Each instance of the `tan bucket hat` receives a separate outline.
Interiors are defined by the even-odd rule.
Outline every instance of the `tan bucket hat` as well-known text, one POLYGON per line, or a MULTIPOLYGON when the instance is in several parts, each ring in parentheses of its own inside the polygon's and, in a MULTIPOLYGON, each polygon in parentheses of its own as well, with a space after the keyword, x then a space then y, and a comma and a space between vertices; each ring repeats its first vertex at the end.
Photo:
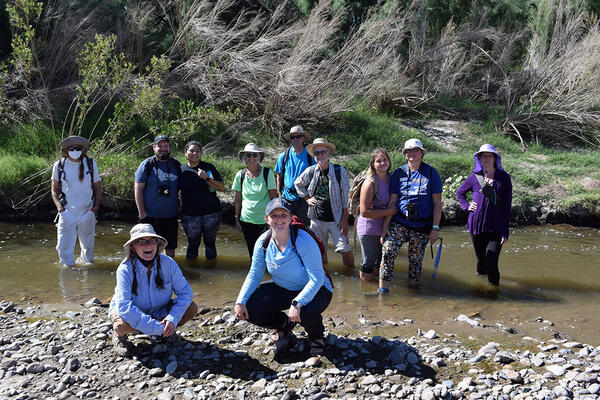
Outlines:
POLYGON ((61 141, 59 145, 61 149, 65 150, 72 146, 81 146, 83 151, 87 150, 90 144, 88 140, 80 136, 69 136, 61 141))
POLYGON ((313 150, 314 148, 319 146, 323 146, 328 148, 331 154, 335 154, 336 146, 328 141, 326 138, 316 138, 313 142, 313 143, 307 146, 306 149, 309 154, 314 157, 313 150))
POLYGON ((131 244, 138 239, 145 237, 152 237, 158 239, 158 245, 157 254, 161 253, 167 245, 167 240, 161 236, 155 233, 155 231, 151 224, 141 223, 132 227, 130 231, 130 238, 123 246, 125 254, 125 261, 131 257, 131 244))
POLYGON ((243 163, 244 161, 245 153, 258 153, 259 155, 259 163, 260 161, 261 163, 265 156, 264 151, 260 150, 258 146, 254 143, 248 143, 244 148, 244 149, 238 152, 238 157, 243 163))
POLYGON ((292 134, 303 134, 305 141, 309 141, 311 136, 307 133, 309 132, 304 131, 303 127, 299 125, 296 125, 291 128, 289 132, 284 135, 284 138, 288 140, 292 140, 290 138, 292 134))

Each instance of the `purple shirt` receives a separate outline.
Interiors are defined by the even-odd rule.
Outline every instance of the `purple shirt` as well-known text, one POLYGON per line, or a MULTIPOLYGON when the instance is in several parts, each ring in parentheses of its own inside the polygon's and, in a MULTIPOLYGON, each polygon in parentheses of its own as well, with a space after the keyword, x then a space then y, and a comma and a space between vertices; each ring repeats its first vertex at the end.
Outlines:
MULTIPOLYGON (((376 218, 367 218, 359 216, 356 229, 358 235, 381 235, 383 228, 384 217, 376 218)), ((375 209, 382 209, 387 208, 390 196, 389 189, 390 180, 388 176, 388 183, 382 181, 378 176, 374 175, 377 180, 378 186, 378 197, 373 198, 372 204, 370 208, 375 209)))
POLYGON ((475 235, 486 232, 497 232, 503 237, 508 238, 509 234, 509 224, 511 217, 512 187, 510 176, 504 171, 497 169, 495 172, 492 187, 496 192, 497 199, 495 205, 480 192, 481 187, 475 173, 472 173, 460 187, 457 191, 456 196, 463 210, 468 211, 469 202, 464 195, 471 190, 473 194, 473 200, 477 205, 477 209, 473 212, 469 212, 467 227, 470 232, 475 235))

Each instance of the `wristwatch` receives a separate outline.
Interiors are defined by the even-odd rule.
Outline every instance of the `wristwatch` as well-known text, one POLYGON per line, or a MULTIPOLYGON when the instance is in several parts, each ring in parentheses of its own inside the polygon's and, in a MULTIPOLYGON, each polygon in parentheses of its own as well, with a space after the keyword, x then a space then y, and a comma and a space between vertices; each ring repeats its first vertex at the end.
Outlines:
POLYGON ((291 304, 292 306, 297 307, 302 307, 302 306, 297 300, 293 300, 291 304))
POLYGON ((432 228, 433 231, 439 231, 440 229, 441 228, 437 225, 433 225, 432 228))

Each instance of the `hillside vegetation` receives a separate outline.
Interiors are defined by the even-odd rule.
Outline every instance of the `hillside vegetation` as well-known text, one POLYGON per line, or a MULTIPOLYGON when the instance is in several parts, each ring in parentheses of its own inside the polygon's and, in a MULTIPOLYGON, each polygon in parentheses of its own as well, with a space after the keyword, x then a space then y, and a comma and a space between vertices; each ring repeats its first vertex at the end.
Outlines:
MULTIPOLYGON (((0 2, 7 13, 1 14, 0 47, 0 195, 2 206, 25 212, 48 196, 50 166, 58 157, 57 143, 67 135, 79 134, 92 140, 91 154, 99 163, 109 207, 131 206, 133 171, 149 152, 150 137, 165 132, 178 144, 174 153, 182 160, 181 148, 187 140, 196 139, 205 145, 205 159, 215 163, 229 184, 240 165, 234 155, 249 140, 270 149, 268 164, 283 146, 282 133, 299 122, 315 136, 325 136, 338 145, 339 161, 354 173, 364 168, 371 149, 380 146, 396 151, 407 137, 422 137, 429 151, 427 157, 447 181, 447 198, 472 167, 472 153, 484 142, 496 143, 503 154, 507 170, 514 176, 517 204, 552 202, 556 207, 589 209, 598 214, 600 194, 599 134, 600 122, 600 29, 593 4, 580 0, 369 1, 303 0, 283 2, 266 0, 168 1, 121 0, 88 2, 15 0, 0 2), (452 148, 400 122, 408 120, 416 127, 436 118, 467 122, 452 148)), ((401 154, 395 154, 394 166, 401 164, 401 154)))

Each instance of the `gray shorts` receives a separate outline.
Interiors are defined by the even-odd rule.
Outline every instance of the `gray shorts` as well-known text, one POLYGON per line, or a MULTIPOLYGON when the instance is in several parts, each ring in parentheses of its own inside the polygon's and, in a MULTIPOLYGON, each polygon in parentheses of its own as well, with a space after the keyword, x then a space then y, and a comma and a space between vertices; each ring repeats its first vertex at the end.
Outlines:
POLYGON ((359 240, 361 245, 362 263, 361 261, 360 271, 367 273, 373 273, 375 268, 379 268, 381 260, 382 254, 382 246, 379 235, 359 235, 359 240))
POLYGON ((352 250, 351 246, 350 246, 348 237, 341 234, 336 222, 326 222, 318 220, 311 220, 310 228, 322 241, 326 248, 327 246, 328 240, 330 233, 331 235, 335 250, 335 252, 344 253, 352 250))

